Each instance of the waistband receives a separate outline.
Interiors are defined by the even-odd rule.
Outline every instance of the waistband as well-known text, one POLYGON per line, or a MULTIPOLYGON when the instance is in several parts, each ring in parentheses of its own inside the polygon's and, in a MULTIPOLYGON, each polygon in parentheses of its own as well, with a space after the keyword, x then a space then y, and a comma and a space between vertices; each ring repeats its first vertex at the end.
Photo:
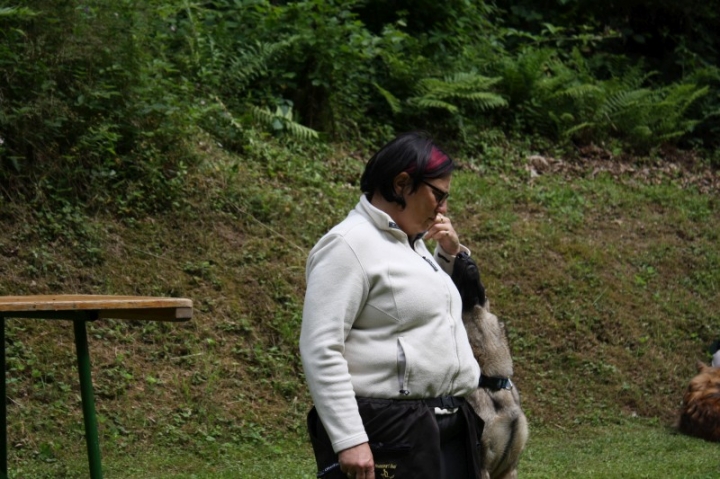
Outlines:
POLYGON ((380 403, 386 402, 387 403, 404 404, 423 403, 431 408, 454 409, 459 407, 466 402, 465 398, 460 396, 440 396, 442 397, 430 398, 406 399, 389 399, 369 397, 356 397, 356 400, 380 403))
POLYGON ((434 407, 444 409, 454 409, 460 407, 465 401, 464 397, 454 396, 444 396, 436 398, 426 399, 421 400, 429 407, 434 407))

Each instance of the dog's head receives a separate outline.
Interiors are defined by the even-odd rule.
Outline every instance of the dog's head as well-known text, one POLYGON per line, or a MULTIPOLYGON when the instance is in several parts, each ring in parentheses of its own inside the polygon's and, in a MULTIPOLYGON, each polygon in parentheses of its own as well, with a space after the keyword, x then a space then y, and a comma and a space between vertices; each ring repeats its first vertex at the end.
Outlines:
POLYGON ((710 366, 698 360, 697 365, 698 374, 691 380, 688 390, 693 392, 702 391, 715 391, 716 393, 720 393, 720 368, 710 366))

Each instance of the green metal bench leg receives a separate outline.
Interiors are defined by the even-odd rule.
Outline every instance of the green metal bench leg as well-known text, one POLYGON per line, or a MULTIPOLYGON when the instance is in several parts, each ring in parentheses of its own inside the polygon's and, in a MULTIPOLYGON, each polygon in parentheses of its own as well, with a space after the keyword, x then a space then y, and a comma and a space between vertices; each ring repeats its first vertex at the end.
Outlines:
POLYGON ((93 391, 86 327, 86 321, 82 319, 73 319, 81 393, 86 439, 91 479, 102 479, 102 473, 101 460, 93 391))
POLYGON ((1 373, 0 384, 0 469, 0 479, 7 479, 7 420, 6 415, 7 411, 6 404, 7 399, 6 390, 6 369, 5 346, 5 318, 0 316, 0 369, 1 373))

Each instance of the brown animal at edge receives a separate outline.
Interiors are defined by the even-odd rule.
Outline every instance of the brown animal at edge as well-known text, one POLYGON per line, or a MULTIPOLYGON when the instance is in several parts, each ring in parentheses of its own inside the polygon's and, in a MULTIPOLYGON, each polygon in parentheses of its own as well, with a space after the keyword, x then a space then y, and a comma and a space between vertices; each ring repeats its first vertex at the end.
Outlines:
POLYGON ((483 468, 482 479, 514 479, 518 477, 517 469, 521 454, 529 437, 528 421, 520 406, 519 393, 510 380, 513 374, 513 363, 504 324, 500 322, 496 316, 489 311, 489 302, 485 302, 485 308, 477 305, 470 311, 463 313, 463 320, 474 355, 481 368, 482 376, 481 385, 487 384, 491 387, 479 387, 468 399, 475 412, 484 420, 485 424, 481 440, 481 449, 483 468))
POLYGON ((698 373, 690 382, 684 395, 681 412, 677 426, 680 432, 692 436, 701 438, 709 441, 720 442, 720 367, 712 367, 698 361, 697 365, 698 373))

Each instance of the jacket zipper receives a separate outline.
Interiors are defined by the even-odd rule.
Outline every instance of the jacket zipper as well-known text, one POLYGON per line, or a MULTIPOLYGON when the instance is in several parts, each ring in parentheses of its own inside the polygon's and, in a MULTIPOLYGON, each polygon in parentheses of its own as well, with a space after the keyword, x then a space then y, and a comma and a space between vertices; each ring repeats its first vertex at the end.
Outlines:
POLYGON ((432 267, 435 272, 439 271, 438 267, 434 264, 431 260, 424 256, 421 257, 432 267))
POLYGON ((397 341, 397 351, 398 373, 399 393, 405 396, 409 395, 410 391, 406 389, 405 382, 405 376, 407 369, 407 361, 404 350, 402 344, 402 339, 400 336, 397 341))

